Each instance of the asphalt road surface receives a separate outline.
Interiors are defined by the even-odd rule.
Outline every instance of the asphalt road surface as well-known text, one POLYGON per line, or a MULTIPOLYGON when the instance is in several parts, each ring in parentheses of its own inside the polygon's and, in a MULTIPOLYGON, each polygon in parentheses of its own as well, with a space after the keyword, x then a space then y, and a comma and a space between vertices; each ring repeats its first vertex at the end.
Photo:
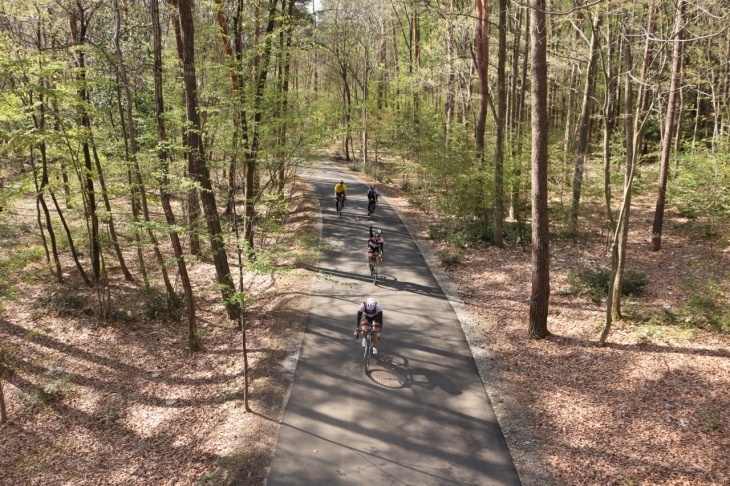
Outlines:
POLYGON ((322 275, 315 283, 306 328, 293 383, 267 485, 520 485, 520 481, 456 316, 403 223, 382 196, 372 219, 367 216, 367 186, 350 178, 346 172, 323 162, 320 168, 307 174, 321 202, 323 223, 322 243, 329 246, 322 253, 315 269, 322 275), (362 344, 353 337, 358 305, 371 295, 384 307, 384 324, 378 355, 370 362, 370 371, 365 373, 362 344), (384 258, 377 286, 372 283, 366 261, 368 225, 384 230, 384 258), (349 195, 341 218, 336 213, 333 187, 340 178, 345 181, 349 195))

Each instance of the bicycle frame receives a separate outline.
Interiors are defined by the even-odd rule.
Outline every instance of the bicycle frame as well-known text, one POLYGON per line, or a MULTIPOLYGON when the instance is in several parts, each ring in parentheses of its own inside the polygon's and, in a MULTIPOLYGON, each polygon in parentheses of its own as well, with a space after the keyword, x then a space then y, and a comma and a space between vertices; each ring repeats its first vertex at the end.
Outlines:
POLYGON ((371 259, 370 257, 369 265, 374 284, 377 282, 378 272, 382 256, 379 252, 377 253, 373 253, 371 259))
POLYGON ((368 205, 368 215, 373 215, 377 204, 377 202, 373 199, 374 200, 369 200, 368 205))
POLYGON ((369 318, 365 318, 361 323, 359 331, 359 335, 362 335, 366 340, 366 344, 364 348, 364 357, 365 371, 369 371, 369 363, 370 359, 373 354, 374 342, 373 333, 379 331, 379 324, 374 322, 370 322, 369 318))
POLYGON ((340 216, 341 218, 344 202, 344 195, 340 195, 336 196, 336 208, 337 212, 340 216))

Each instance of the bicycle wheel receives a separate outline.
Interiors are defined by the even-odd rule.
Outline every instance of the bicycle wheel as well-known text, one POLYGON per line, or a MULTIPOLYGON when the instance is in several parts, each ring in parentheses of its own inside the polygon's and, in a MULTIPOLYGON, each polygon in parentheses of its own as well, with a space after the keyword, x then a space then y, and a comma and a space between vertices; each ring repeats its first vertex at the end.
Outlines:
POLYGON ((372 334, 368 332, 367 340, 364 357, 365 361, 365 371, 366 373, 369 369, 369 363, 372 352, 372 334))

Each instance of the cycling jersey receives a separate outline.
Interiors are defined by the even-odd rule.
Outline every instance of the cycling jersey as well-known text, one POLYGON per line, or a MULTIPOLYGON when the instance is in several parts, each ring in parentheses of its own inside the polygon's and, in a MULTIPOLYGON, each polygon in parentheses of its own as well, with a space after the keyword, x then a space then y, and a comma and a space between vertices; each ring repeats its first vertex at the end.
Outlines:
POLYGON ((377 200, 379 195, 378 191, 373 189, 369 189, 367 193, 367 196, 369 200, 377 200))
POLYGON ((377 302, 375 308, 373 311, 368 312, 366 308, 365 303, 361 303, 358 309, 356 321, 356 329, 358 329, 363 318, 367 319, 367 321, 371 324, 376 321, 380 326, 381 331, 382 330, 383 324, 383 311, 382 306, 377 302))
POLYGON ((344 184, 339 184, 339 183, 335 185, 335 192, 337 195, 342 194, 346 192, 346 185, 344 184))
POLYGON ((382 237, 378 240, 377 241, 375 237, 371 237, 368 241, 368 250, 369 252, 378 253, 383 253, 384 241, 382 237))

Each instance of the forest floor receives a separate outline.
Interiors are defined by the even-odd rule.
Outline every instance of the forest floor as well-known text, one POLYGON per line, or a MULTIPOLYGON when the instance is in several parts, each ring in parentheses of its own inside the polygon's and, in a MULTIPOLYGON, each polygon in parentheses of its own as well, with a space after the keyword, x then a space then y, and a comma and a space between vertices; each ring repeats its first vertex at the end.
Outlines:
MULTIPOLYGON (((196 312, 203 349, 195 353, 188 352, 186 320, 171 319, 159 294, 142 291, 138 283, 124 282, 118 267, 110 269, 112 284, 112 319, 104 322, 96 318, 97 298, 77 277, 72 261, 64 261, 65 282, 57 285, 50 276, 41 251, 33 264, 4 260, 0 266, 2 298, 0 318, 0 360, 10 365, 12 373, 3 384, 10 422, 0 429, 0 485, 59 485, 124 484, 169 485, 228 484, 250 486, 263 484, 275 448, 279 427, 305 325, 313 274, 302 269, 317 255, 313 249, 319 236, 318 201, 307 185, 297 181, 293 190, 293 204, 278 242, 301 250, 277 263, 293 265, 293 269, 283 273, 248 275, 245 284, 255 301, 249 304, 247 340, 251 413, 245 413, 242 393, 243 379, 242 335, 235 323, 227 319, 215 281, 215 271, 211 261, 200 261, 188 266, 196 297, 196 312)), ((7 258, 13 248, 36 247, 41 243, 34 222, 34 203, 0 212, 0 242, 7 258)), ((136 275, 135 255, 130 251, 128 262, 136 275)), ((234 255, 229 255, 233 273, 237 273, 234 255)))
MULTIPOLYGON (((481 326, 490 360, 489 381, 485 384, 524 484, 597 485, 730 485, 730 335, 701 329, 699 311, 727 321, 729 308, 730 246, 719 247, 698 236, 698 225, 667 211, 662 251, 650 252, 648 244, 653 218, 653 202, 637 200, 633 207, 626 268, 648 275, 648 284, 636 295, 623 300, 623 320, 615 322, 605 347, 596 345, 606 319, 605 299, 595 304, 587 294, 577 292, 573 272, 611 265, 606 230, 601 231, 604 209, 584 201, 580 239, 564 241, 554 237, 551 242, 551 291, 548 327, 552 335, 541 341, 527 338, 532 267, 530 249, 509 240, 504 248, 471 244, 460 247, 429 238, 438 219, 433 210, 427 214, 413 205, 398 184, 377 182, 377 188, 409 223, 415 239, 425 242, 448 263, 440 265, 457 288, 459 302, 481 326)), ((366 182, 373 182, 363 172, 352 172, 366 182)), ((400 179, 391 168, 392 179, 400 179)))
MULTIPOLYGON (((314 254, 306 249, 290 261, 296 268, 284 274, 250 276, 250 293, 259 297, 249 310, 250 414, 243 411, 241 333, 225 316, 214 283, 212 263, 200 262, 192 266, 203 349, 192 355, 186 348, 186 322, 169 319, 152 297, 117 276, 114 281, 114 321, 100 322, 94 317, 96 297, 75 280, 72 264, 63 262, 68 273, 65 284, 53 284, 41 259, 8 274, 17 259, 0 264, 2 299, 0 322, 0 356, 14 371, 3 384, 11 423, 0 430, 0 484, 213 484, 262 485, 272 457, 302 335, 313 275, 302 268, 314 254)), ((662 251, 651 253, 646 243, 651 224, 651 205, 638 204, 632 216, 634 223, 629 243, 629 268, 648 274, 648 285, 623 305, 628 318, 616 323, 605 347, 596 346, 606 310, 572 288, 570 272, 608 263, 605 232, 587 228, 600 228, 599 215, 593 221, 587 204, 581 241, 552 241, 550 337, 541 341, 527 338, 531 268, 530 253, 510 240, 504 249, 475 245, 459 249, 428 237, 437 217, 414 208, 396 184, 377 184, 379 189, 415 230, 413 236, 453 263, 444 266, 468 312, 481 322, 493 369, 486 387, 525 485, 560 484, 670 484, 705 485, 730 483, 730 336, 693 327, 687 305, 713 293, 727 275, 730 253, 690 233, 686 221, 668 213, 662 251)), ((304 184, 297 184, 293 208, 281 238, 310 249, 319 234, 317 200, 304 184)), ((0 213, 0 246, 5 251, 39 245, 32 206, 19 213, 0 213)))

